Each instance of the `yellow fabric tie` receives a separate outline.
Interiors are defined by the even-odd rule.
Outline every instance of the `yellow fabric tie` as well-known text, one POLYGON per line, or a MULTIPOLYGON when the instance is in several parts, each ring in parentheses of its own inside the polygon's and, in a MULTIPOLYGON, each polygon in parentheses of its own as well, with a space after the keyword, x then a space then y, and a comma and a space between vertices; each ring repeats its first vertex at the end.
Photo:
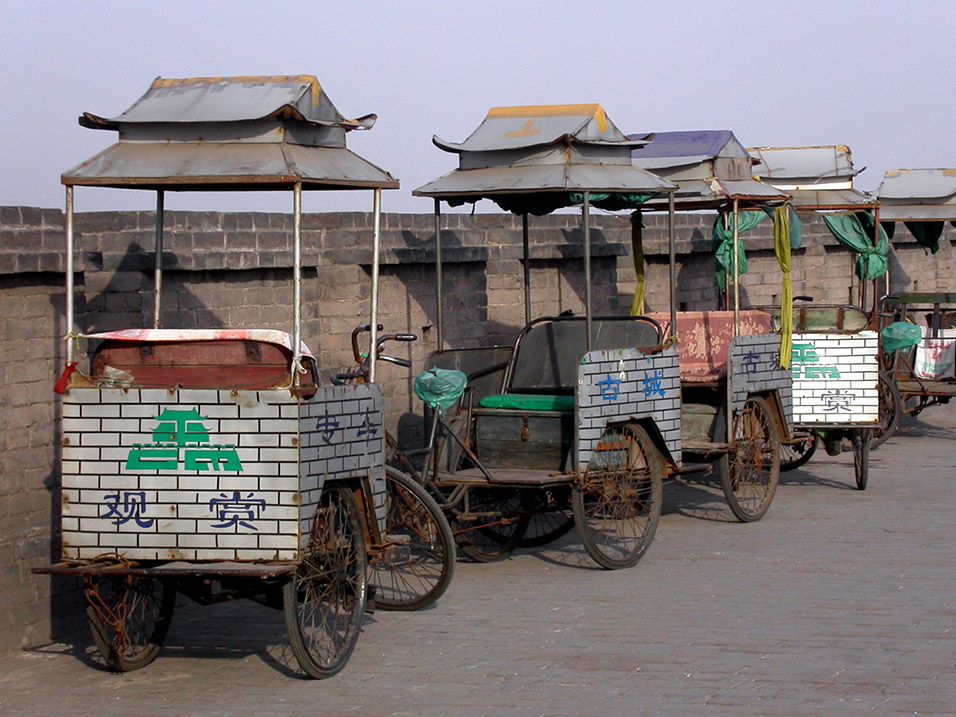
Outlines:
POLYGON ((631 229, 632 253, 636 277, 635 291, 630 311, 632 317, 644 314, 645 298, 645 262, 643 249, 642 224, 642 212, 638 210, 631 214, 631 229))
POLYGON ((774 208, 774 250, 783 275, 782 282, 780 306, 781 328, 780 354, 779 361, 780 366, 785 369, 789 367, 791 358, 793 321, 791 267, 790 225, 789 216, 790 208, 787 203, 774 208))

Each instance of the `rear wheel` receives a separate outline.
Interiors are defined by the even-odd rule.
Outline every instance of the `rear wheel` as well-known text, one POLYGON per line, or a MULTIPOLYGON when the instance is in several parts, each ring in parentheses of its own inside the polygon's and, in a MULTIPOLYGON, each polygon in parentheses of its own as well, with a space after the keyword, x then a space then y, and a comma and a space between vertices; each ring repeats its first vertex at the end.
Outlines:
POLYGON ((527 527, 518 543, 518 547, 540 547, 561 538, 573 528, 574 520, 570 504, 570 498, 565 487, 554 490, 543 490, 530 492, 527 497, 527 507, 530 515, 527 527))
POLYGON ((358 505, 352 492, 344 485, 326 484, 312 522, 308 544, 302 552, 299 567, 283 588, 284 616, 292 650, 303 671, 310 677, 320 679, 334 676, 345 666, 357 641, 367 599, 367 562, 365 538, 358 505))
POLYGON ((94 642, 106 664, 112 671, 125 672, 142 668, 151 663, 156 657, 168 631, 175 604, 176 589, 171 585, 161 580, 125 575, 94 575, 85 578, 88 621, 94 642))
POLYGON ((779 478, 780 466, 779 435, 772 411, 765 400, 758 396, 750 396, 733 418, 733 433, 728 452, 719 459, 719 469, 724 495, 733 514, 742 522, 753 522, 763 517, 771 504, 779 478))
POLYGON ((815 453, 819 440, 816 434, 812 431, 804 433, 802 432, 795 435, 792 443, 780 443, 780 471, 787 471, 796 469, 807 463, 815 453))
POLYGON ((435 500, 412 477, 386 465, 386 544, 384 550, 371 564, 371 581, 376 586, 375 605, 384 609, 408 611, 421 609, 434 602, 445 592, 453 576, 456 556, 454 539, 447 520, 435 500))
POLYGON ((853 431, 852 436, 856 485, 859 490, 866 490, 868 479, 869 456, 873 431, 869 429, 860 429, 853 431))
POLYGON ((574 520, 584 546, 590 556, 601 566, 608 569, 626 568, 635 565, 651 544, 660 518, 662 502, 662 483, 665 471, 663 458, 643 428, 639 426, 610 428, 602 435, 585 473, 575 487, 572 497, 574 520))
POLYGON ((901 403, 899 391, 891 375, 881 371, 879 375, 878 385, 879 393, 879 426, 873 433, 870 448, 876 448, 888 439, 896 430, 901 412, 901 403))
POLYGON ((506 558, 517 545, 527 528, 529 517, 524 508, 520 493, 514 489, 475 487, 468 489, 464 510, 458 511, 454 517, 453 528, 458 548, 463 554, 478 562, 493 562, 506 558))

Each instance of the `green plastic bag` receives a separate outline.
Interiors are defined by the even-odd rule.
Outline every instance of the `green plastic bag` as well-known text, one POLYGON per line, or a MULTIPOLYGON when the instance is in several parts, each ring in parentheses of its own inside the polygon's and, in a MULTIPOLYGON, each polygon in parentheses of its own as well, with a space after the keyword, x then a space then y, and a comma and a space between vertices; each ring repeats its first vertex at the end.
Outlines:
POLYGON ((437 407, 444 411, 457 402, 464 391, 467 383, 467 376, 462 371, 437 368, 432 368, 423 371, 417 375, 414 381, 414 392, 418 398, 433 407, 437 407))
POLYGON ((922 333, 920 327, 912 323, 904 321, 899 321, 891 324, 882 329, 881 333, 882 345, 883 351, 887 353, 911 347, 919 343, 922 337, 922 333))

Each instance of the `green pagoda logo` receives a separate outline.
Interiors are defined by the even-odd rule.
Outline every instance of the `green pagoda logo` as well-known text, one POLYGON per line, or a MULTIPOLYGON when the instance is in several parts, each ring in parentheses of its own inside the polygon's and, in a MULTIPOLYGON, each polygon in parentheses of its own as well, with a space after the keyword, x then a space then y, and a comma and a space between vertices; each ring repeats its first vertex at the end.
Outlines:
POLYGON ((134 444, 128 455, 125 470, 176 470, 181 467, 186 470, 199 471, 243 471, 235 445, 212 444, 209 431, 202 422, 209 418, 201 416, 197 410, 180 410, 164 409, 156 419, 157 425, 152 432, 152 444, 134 444))
POLYGON ((840 379, 840 373, 837 366, 826 366, 820 365, 820 358, 814 343, 800 343, 794 342, 792 345, 791 362, 792 378, 797 379, 801 378, 812 379, 840 379))

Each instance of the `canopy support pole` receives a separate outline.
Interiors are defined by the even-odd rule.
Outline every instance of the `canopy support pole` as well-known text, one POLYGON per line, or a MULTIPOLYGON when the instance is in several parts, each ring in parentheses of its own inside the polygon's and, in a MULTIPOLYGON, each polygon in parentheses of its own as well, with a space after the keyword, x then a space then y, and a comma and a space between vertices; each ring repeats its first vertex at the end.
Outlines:
POLYGON ((156 203, 155 232, 155 240, 154 244, 155 254, 153 310, 153 328, 157 329, 161 328, 161 312, 162 274, 162 262, 164 231, 164 190, 157 190, 156 203))
MULTIPOLYGON (((880 207, 878 205, 874 207, 874 235, 873 239, 874 247, 877 245, 880 235, 880 207)), ((889 294, 889 257, 891 246, 892 245, 888 243, 886 259, 886 270, 884 275, 885 285, 885 289, 884 294, 889 294)), ((872 315, 875 316, 878 308, 878 301, 879 293, 876 286, 876 280, 873 281, 873 293, 872 304, 873 308, 872 315)))
POLYGON ((735 338, 738 335, 739 329, 739 307, 740 301, 739 278, 739 227, 738 218, 739 200, 734 197, 733 204, 733 267, 732 271, 733 277, 733 298, 734 304, 733 309, 734 315, 733 334, 735 338))
POLYGON ((293 328, 293 362, 292 366, 293 372, 292 382, 293 386, 298 386, 300 380, 301 362, 301 218, 302 182, 295 182, 293 189, 293 260, 294 265, 293 328))
POLYGON ((74 195, 73 186, 67 185, 66 190, 66 289, 66 364, 72 363, 74 356, 74 343, 72 335, 74 324, 74 195))
POLYGON ((668 240, 669 262, 669 279, 670 331, 669 344, 671 339, 677 337, 676 264, 675 227, 675 191, 670 191, 668 198, 668 240))
POLYGON ((586 337, 586 350, 591 352, 592 346, 592 307, 591 264, 590 219, 589 213, 590 192, 586 190, 583 194, 582 212, 583 216, 584 240, 585 286, 586 337))
MULTIPOLYGON (((733 251, 732 256, 733 266, 732 270, 733 282, 733 337, 737 338, 739 330, 739 306, 740 302, 739 279, 739 228, 738 219, 739 199, 733 198, 733 251)), ((733 427, 733 377, 731 348, 728 347, 727 359, 726 404, 726 430, 725 434, 727 443, 732 446, 734 442, 733 427)))
POLYGON ((374 383, 376 374, 378 330, 378 305, 380 261, 380 244, 381 238, 380 234, 381 216, 381 188, 375 188, 373 203, 373 249, 370 324, 369 371, 369 381, 374 383))
POLYGON ((442 278, 441 220, 440 200, 436 198, 434 202, 435 237, 435 263, 436 285, 436 308, 437 342, 436 350, 442 350, 444 345, 442 278))
POLYGON ((523 268, 525 316, 525 325, 530 324, 531 320, 531 297, 530 274, 530 252, 529 229, 529 220, 527 214, 522 214, 522 234, 524 263, 523 268))

